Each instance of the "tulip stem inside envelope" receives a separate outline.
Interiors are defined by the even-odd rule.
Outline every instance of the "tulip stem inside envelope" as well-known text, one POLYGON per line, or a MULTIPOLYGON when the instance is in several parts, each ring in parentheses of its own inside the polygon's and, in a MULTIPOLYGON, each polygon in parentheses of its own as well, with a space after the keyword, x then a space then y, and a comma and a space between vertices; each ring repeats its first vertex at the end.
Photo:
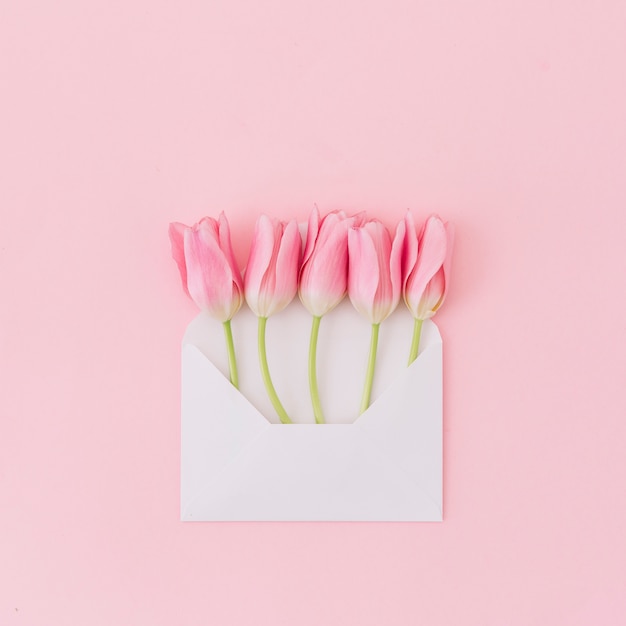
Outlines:
POLYGON ((228 357, 220 323, 201 313, 191 322, 184 337, 182 358, 181 519, 187 521, 442 521, 442 341, 436 326, 430 321, 424 322, 419 357, 407 368, 413 327, 412 315, 402 306, 381 324, 371 407, 358 416, 366 369, 371 326, 346 301, 321 319, 317 363, 320 396, 327 424, 315 424, 308 386, 308 349, 312 318, 297 301, 267 321, 267 357, 276 389, 294 424, 280 424, 263 386, 256 348, 257 319, 245 306, 231 322, 239 369, 240 391, 228 381, 228 357))

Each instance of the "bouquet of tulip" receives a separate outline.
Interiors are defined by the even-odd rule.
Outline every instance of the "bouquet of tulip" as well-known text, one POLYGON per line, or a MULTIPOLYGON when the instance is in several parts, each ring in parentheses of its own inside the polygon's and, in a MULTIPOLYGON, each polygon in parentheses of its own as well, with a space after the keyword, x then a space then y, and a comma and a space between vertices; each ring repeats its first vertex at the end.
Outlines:
POLYGON ((414 319, 413 339, 407 338, 409 365, 417 358, 423 321, 433 316, 443 304, 448 287, 453 241, 453 227, 436 216, 431 216, 418 231, 410 211, 397 225, 393 237, 383 223, 360 214, 349 216, 341 211, 331 212, 321 218, 317 208, 311 212, 304 239, 295 220, 285 222, 262 215, 257 220, 246 269, 242 276, 233 253, 228 222, 223 212, 217 220, 207 216, 191 227, 173 222, 169 231, 173 256, 179 267, 184 290, 200 308, 223 324, 231 382, 238 389, 239 380, 231 320, 245 302, 258 319, 258 352, 262 379, 269 398, 281 422, 293 423, 278 396, 271 377, 267 359, 266 328, 268 318, 284 309, 298 293, 302 303, 312 317, 308 366, 310 396, 316 423, 325 423, 317 377, 317 343, 322 318, 328 314, 348 295, 353 307, 371 323, 370 349, 359 413, 369 408, 375 370, 380 325, 396 308, 402 296, 414 319))

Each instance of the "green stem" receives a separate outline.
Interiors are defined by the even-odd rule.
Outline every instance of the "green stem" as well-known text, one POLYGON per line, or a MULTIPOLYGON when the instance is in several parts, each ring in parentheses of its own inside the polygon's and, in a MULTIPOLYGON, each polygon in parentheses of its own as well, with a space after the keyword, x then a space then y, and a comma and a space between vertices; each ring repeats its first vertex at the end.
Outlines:
POLYGON ((316 354, 319 328, 321 317, 314 316, 312 325, 309 349, 309 360, 308 367, 310 394, 316 423, 321 424, 325 422, 319 396, 316 369, 316 354))
POLYGON ((360 410, 359 414, 365 413, 370 404, 370 400, 375 366, 377 350, 379 327, 380 324, 372 324, 372 328, 369 358, 367 369, 366 380, 362 398, 360 410))
POLYGON ((239 385, 237 368, 231 325, 230 319, 222 323, 223 324, 228 354, 228 359, 230 376, 230 380, 233 386, 238 389, 239 385))
POLYGON ((258 346, 260 363, 263 380, 269 397, 282 423, 287 424, 292 423, 280 401, 271 380, 267 361, 266 350, 265 336, 267 317, 259 317, 258 334, 258 346))
POLYGON ((419 347, 422 326, 423 320, 415 319, 414 324, 414 328, 412 341, 411 348, 408 365, 410 365, 417 358, 419 347))

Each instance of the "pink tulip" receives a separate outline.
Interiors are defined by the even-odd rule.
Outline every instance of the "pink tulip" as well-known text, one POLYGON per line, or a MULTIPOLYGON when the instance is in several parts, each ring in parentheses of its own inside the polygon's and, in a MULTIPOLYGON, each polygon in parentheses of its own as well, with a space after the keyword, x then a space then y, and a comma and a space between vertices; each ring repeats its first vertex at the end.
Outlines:
POLYGON ((348 239, 349 263, 348 293, 353 306, 373 324, 379 324, 394 311, 400 299, 402 288, 401 266, 405 233, 405 225, 403 221, 399 222, 393 241, 386 227, 379 220, 371 220, 359 227, 354 227, 350 230, 348 239))
POLYGON ((434 215, 428 218, 418 235, 411 214, 407 213, 405 218, 406 228, 405 255, 403 271, 404 291, 404 300, 415 319, 424 320, 432 317, 443 304, 448 288, 454 237, 453 226, 434 215))
POLYGON ((369 357, 365 384, 360 407, 360 413, 364 412, 369 406, 375 366, 380 323, 394 311, 400 299, 402 284, 402 261, 405 233, 405 221, 399 221, 393 241, 386 227, 379 220, 372 220, 359 227, 350 229, 348 241, 349 265, 348 295, 355 308, 371 322, 372 328, 369 357))
POLYGON ((243 302, 243 281, 233 253, 228 222, 225 216, 222 212, 217 221, 207 216, 191 227, 178 223, 170 223, 169 232, 173 256, 179 268, 184 289, 200 309, 207 312, 214 318, 222 322, 227 346, 231 384, 238 388, 238 375, 230 320, 240 308, 243 302))
POLYGON ((169 233, 172 249, 172 256, 178 265, 184 289, 201 310, 206 311, 217 320, 224 322, 231 319, 239 309, 243 301, 243 282, 232 249, 228 221, 222 212, 218 221, 207 216, 191 227, 178 223, 170 224, 169 233))
POLYGON ((294 219, 287 223, 261 215, 256 224, 247 268, 245 273, 244 284, 246 300, 250 308, 258 317, 266 318, 284 309, 294 297, 297 291, 297 283, 302 242, 297 223, 294 219))
POLYGON ((297 283, 302 243, 296 220, 286 223, 261 215, 256 224, 247 268, 244 281, 246 299, 250 309, 259 317, 258 334, 259 358, 262 376, 268 395, 282 423, 292 423, 279 399, 271 379, 267 360, 265 339, 267 318, 285 308, 294 297, 297 291, 297 283))
POLYGON ((414 330, 409 359, 409 366, 417 357, 423 320, 432 317, 443 304, 449 284, 450 267, 453 248, 454 232, 452 225, 434 215, 428 218, 418 235, 410 212, 405 218, 406 229, 405 252, 403 263, 403 293, 405 301, 415 320, 414 330))
POLYGON ((321 318, 339 304, 346 294, 348 278, 348 233, 351 226, 362 223, 361 215, 348 218, 343 212, 331 212, 320 221, 319 212, 316 207, 310 214, 303 263, 300 271, 299 292, 300 298, 305 307, 313 316, 309 354, 309 383, 314 415, 317 423, 324 423, 324 418, 317 383, 316 360, 318 335, 321 318))
POLYGON ((300 273, 299 296, 304 306, 313 316, 321 317, 338 305, 346 294, 348 277, 348 231, 358 217, 348 217, 342 212, 331 212, 320 221, 319 211, 316 207, 311 213, 309 218, 306 242, 302 265, 300 273))

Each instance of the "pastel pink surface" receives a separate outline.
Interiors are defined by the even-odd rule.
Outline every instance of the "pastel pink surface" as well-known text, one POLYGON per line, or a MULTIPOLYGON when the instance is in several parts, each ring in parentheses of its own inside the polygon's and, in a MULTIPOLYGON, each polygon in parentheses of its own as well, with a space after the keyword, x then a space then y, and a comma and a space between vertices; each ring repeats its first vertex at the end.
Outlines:
POLYGON ((146 2, 6 2, 0 10, 1 143, 0 156, 0 377, 0 624, 282 625, 397 624, 525 626, 529 624, 622 625, 626 612, 625 529, 626 348, 625 301, 626 151, 625 4, 618 0, 590 3, 525 1, 361 2, 146 2), (243 263, 258 212, 304 220, 315 202, 322 211, 368 209, 392 227, 409 206, 421 220, 433 211, 456 224, 455 258, 447 301, 436 319, 445 341, 445 521, 441 524, 185 524, 179 523, 179 341, 196 308, 184 295, 169 249, 167 224, 228 212, 237 258, 243 263))

